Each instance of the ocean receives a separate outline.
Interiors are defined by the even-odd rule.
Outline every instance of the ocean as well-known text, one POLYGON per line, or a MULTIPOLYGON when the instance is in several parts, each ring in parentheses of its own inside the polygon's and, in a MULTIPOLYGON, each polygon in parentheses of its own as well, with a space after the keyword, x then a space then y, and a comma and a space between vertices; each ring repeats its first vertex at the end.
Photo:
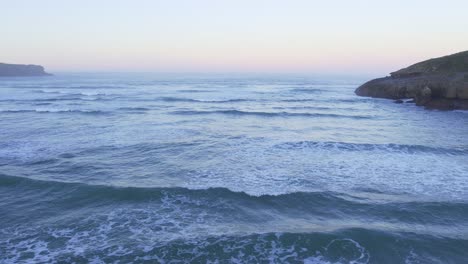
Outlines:
POLYGON ((468 111, 428 111, 409 103, 396 104, 390 100, 357 97, 353 91, 366 79, 339 77, 330 77, 143 74, 62 74, 50 77, 0 78, 0 263, 468 263, 468 111))

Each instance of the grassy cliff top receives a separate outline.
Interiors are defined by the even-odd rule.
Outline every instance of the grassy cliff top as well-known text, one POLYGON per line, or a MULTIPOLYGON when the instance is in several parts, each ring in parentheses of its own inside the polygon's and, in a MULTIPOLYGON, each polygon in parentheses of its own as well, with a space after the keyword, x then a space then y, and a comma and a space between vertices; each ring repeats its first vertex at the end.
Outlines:
POLYGON ((436 73, 441 72, 445 73, 450 72, 468 72, 468 50, 463 52, 458 53, 451 55, 432 59, 417 63, 408 67, 395 72, 391 73, 391 75, 396 77, 401 76, 414 75, 428 73, 436 73))

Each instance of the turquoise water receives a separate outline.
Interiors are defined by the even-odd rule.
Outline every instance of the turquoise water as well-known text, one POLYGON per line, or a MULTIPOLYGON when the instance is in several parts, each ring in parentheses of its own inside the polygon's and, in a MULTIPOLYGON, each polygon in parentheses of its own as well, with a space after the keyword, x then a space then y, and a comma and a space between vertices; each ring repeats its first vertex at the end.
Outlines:
POLYGON ((428 111, 410 104, 395 104, 391 101, 354 96, 354 90, 363 80, 348 78, 248 76, 198 76, 135 74, 60 74, 44 78, 2 78, 0 85, 0 263, 48 263, 52 262, 101 263, 155 263, 466 263, 468 255, 468 112, 428 111))

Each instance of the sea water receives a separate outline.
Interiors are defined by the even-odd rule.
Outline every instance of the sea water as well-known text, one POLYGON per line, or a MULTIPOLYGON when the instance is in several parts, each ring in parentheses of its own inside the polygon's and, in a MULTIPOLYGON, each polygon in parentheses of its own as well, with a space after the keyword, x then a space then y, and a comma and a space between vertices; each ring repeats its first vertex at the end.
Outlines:
POLYGON ((468 256, 468 113, 461 111, 430 111, 408 103, 396 104, 389 100, 358 97, 353 92, 365 79, 328 77, 130 74, 58 74, 53 77, 0 79, 0 263, 94 262, 145 263, 467 263, 468 256))

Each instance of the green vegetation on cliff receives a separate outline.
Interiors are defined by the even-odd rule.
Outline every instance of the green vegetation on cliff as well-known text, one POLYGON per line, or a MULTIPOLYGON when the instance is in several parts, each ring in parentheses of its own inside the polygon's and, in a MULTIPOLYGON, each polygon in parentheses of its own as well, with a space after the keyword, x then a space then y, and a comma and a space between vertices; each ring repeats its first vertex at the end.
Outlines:
POLYGON ((468 51, 461 52, 451 55, 438 58, 431 59, 421 62, 417 63, 413 65, 395 72, 391 73, 392 76, 399 77, 409 76, 421 74, 439 73, 462 72, 468 72, 468 51))

